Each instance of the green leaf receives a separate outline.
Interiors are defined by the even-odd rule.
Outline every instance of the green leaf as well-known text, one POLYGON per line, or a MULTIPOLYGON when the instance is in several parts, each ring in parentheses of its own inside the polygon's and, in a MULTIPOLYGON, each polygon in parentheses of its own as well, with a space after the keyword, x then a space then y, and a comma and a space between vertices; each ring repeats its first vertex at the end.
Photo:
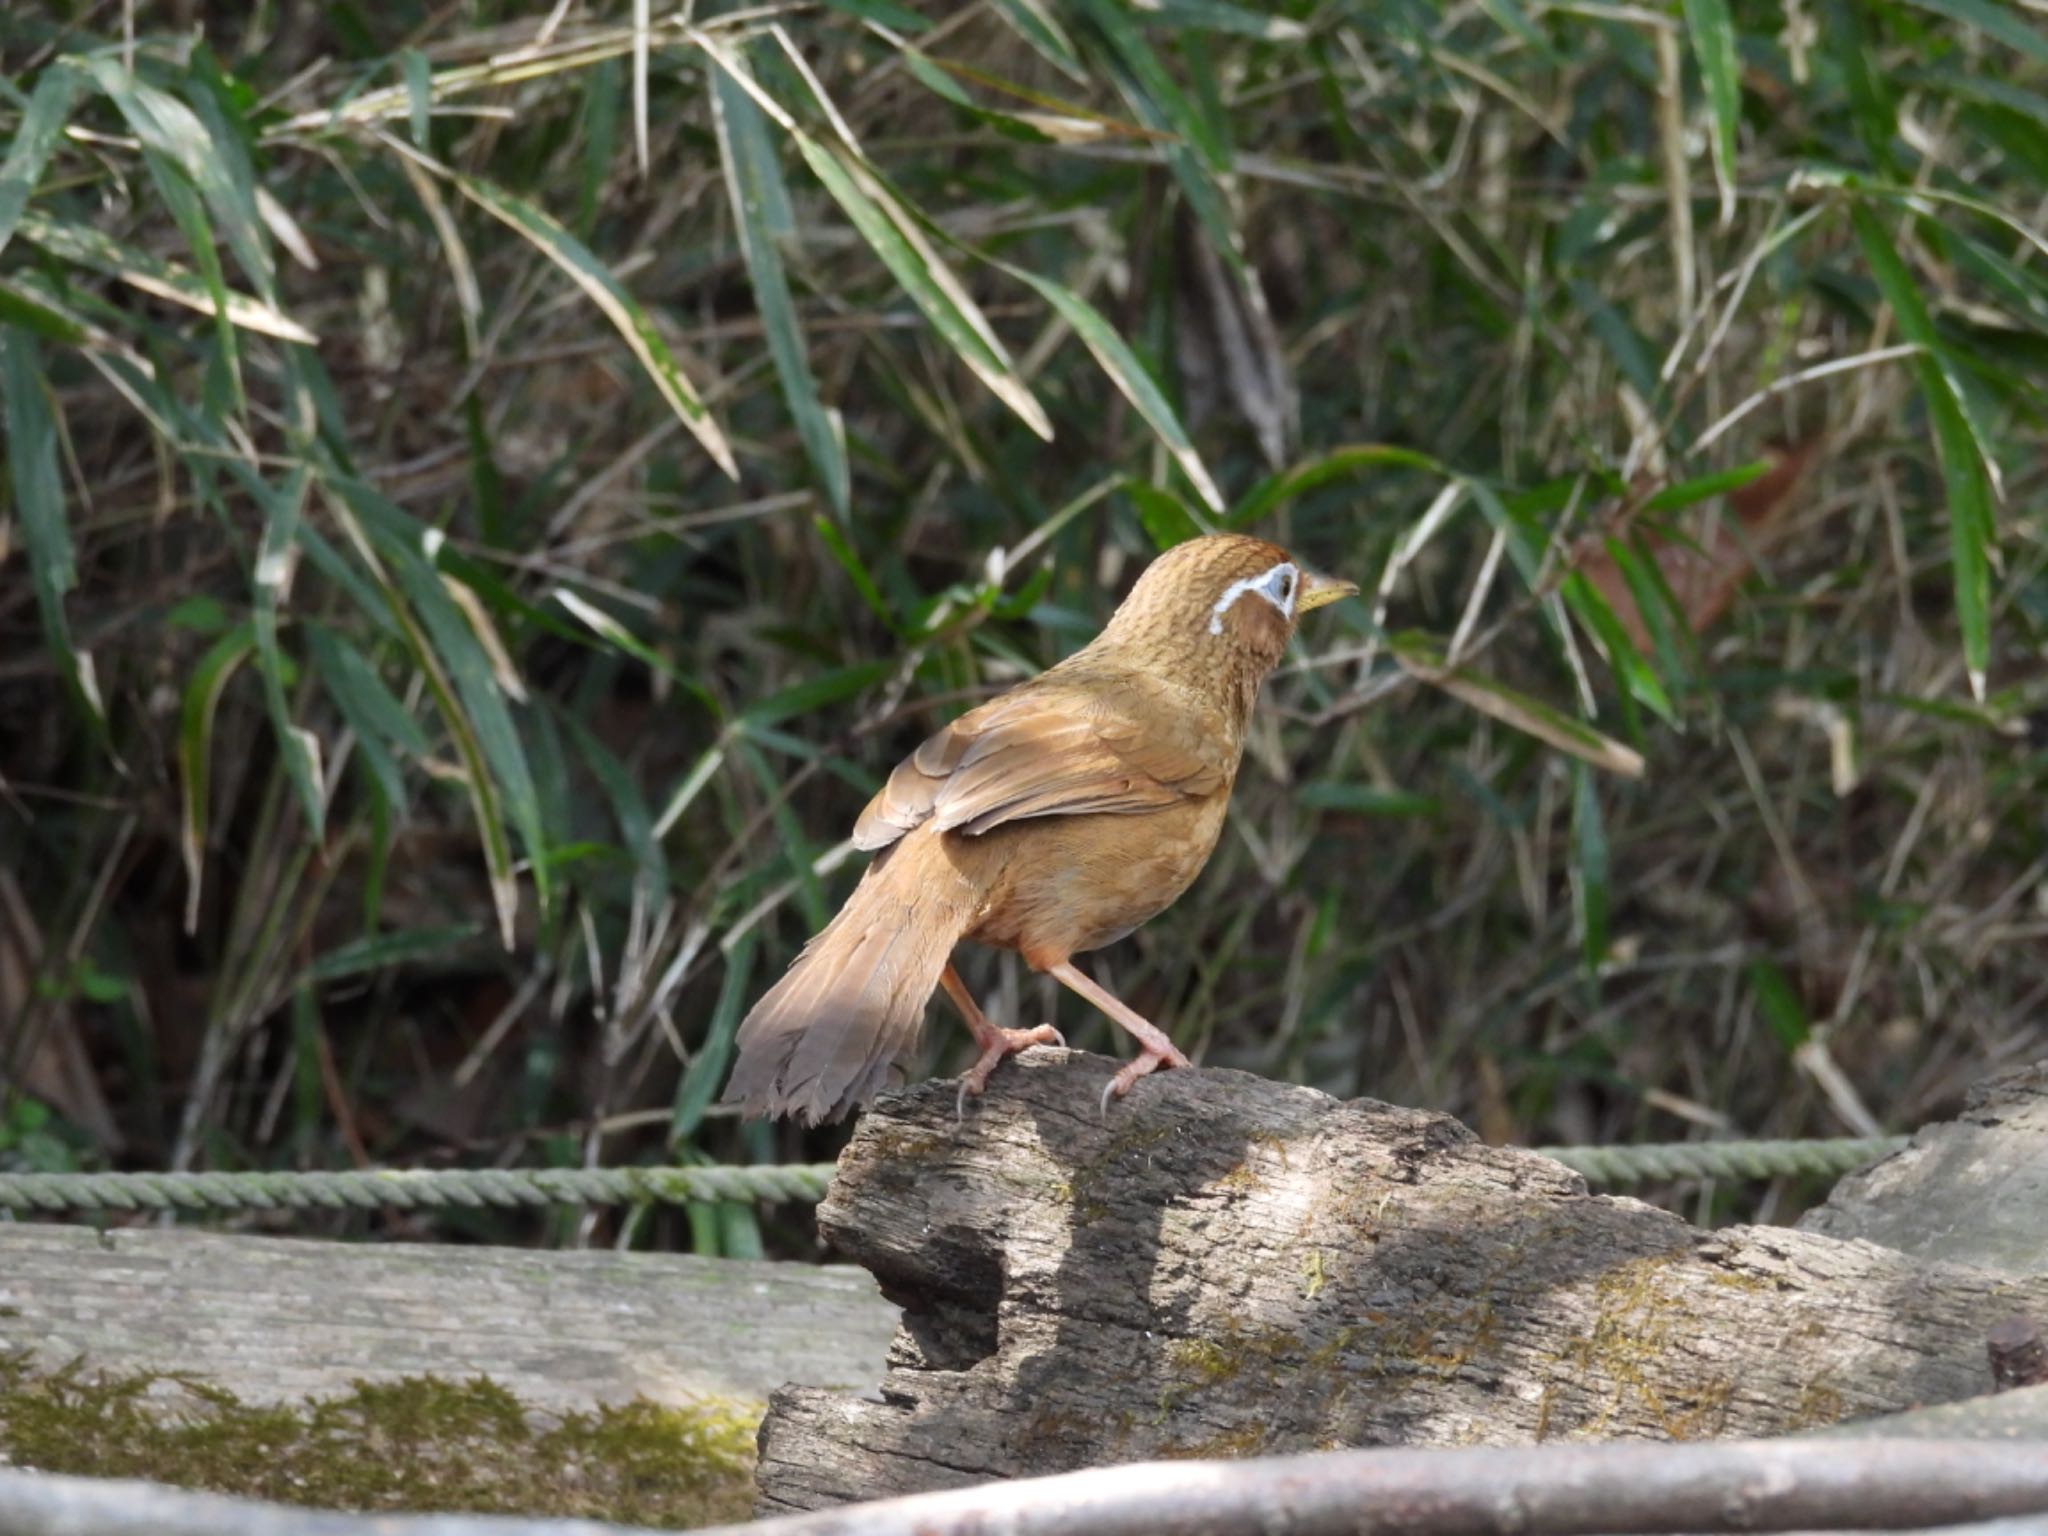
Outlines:
MULTIPOLYGON (((899 199, 849 143, 822 143, 807 132, 763 90, 741 60, 720 44, 705 37, 699 42, 725 75, 741 88, 795 141, 806 162, 909 297, 971 371, 1039 436, 1050 441, 1053 427, 982 312, 930 242, 915 211, 899 199)), ((819 106, 836 121, 837 115, 820 95, 819 106)))
POLYGON ((1242 267, 1243 258, 1228 202, 1215 177, 1231 168, 1231 154, 1216 126, 1186 97, 1137 27, 1124 0, 1078 0, 1075 9, 1086 16, 1102 43, 1099 59, 1140 121, 1147 127, 1171 136, 1165 154, 1180 186, 1214 246, 1233 268, 1242 267))
POLYGON ((475 939, 480 929, 476 923, 459 923, 367 935, 326 952, 305 969, 304 980, 313 983, 331 982, 354 975, 376 973, 434 957, 475 939))
POLYGON ((1443 805, 1437 797, 1414 792, 1340 781, 1317 781, 1302 785, 1295 793, 1296 802, 1306 808, 1375 816, 1406 817, 1433 816, 1441 811, 1443 805))
POLYGON ((565 713, 561 717, 609 801, 623 841, 635 864, 635 884, 644 902, 655 902, 670 884, 666 857, 653 830, 653 821, 643 794, 625 766, 582 722, 565 713))
POLYGON ((426 759, 431 751, 423 729, 383 681, 373 664, 344 636, 316 623, 306 626, 307 649, 315 669, 346 723, 357 734, 358 750, 391 806, 403 808, 407 802, 401 771, 390 749, 394 744, 418 760, 426 759))
POLYGON ((75 649, 63 601, 78 579, 59 461, 59 428, 35 339, 20 331, 0 329, 0 393, 3 397, 10 485, 27 549, 30 576, 45 639, 73 697, 99 730, 104 727, 104 713, 88 656, 75 649))
POLYGON ((0 252, 6 248, 27 203, 62 138, 64 128, 84 82, 82 76, 66 61, 60 59, 42 72, 22 114, 4 160, 0 162, 0 252))
POLYGON ((1581 943, 1583 962, 1589 972, 1597 973, 1608 952, 1608 920, 1610 899, 1609 850, 1594 777, 1582 761, 1572 765, 1574 795, 1571 881, 1575 919, 1581 943))
POLYGON ((1737 43, 1728 0, 1682 0, 1687 28, 1700 71, 1713 124, 1711 137, 1713 166, 1720 195, 1722 227, 1726 227, 1734 215, 1737 171, 1737 139, 1741 108, 1737 43))
POLYGON ((326 502, 372 576, 447 727, 461 761, 505 947, 514 947, 519 899, 508 833, 500 808, 507 808, 528 849, 529 863, 543 914, 549 910, 552 886, 536 791, 506 705, 499 695, 488 657, 418 544, 418 524, 361 483, 330 473, 323 482, 337 493, 326 502), (498 773, 510 780, 501 789, 498 773), (398 575, 387 572, 387 559, 398 575))
POLYGON ((1466 667, 1445 668, 1442 645, 1432 637, 1410 631, 1389 636, 1389 647, 1398 662, 1414 675, 1487 715, 1594 766, 1632 778, 1642 775, 1644 764, 1641 754, 1542 702, 1466 667))
POLYGON ((1300 496, 1329 483, 1388 467, 1416 469, 1443 476, 1449 473, 1438 460, 1415 450, 1384 444, 1345 445, 1266 478, 1233 507, 1224 521, 1230 529, 1243 529, 1260 521, 1300 496))
POLYGON ((293 724, 284 691, 286 669, 279 642, 279 612, 283 590, 289 582, 296 556, 296 536, 308 482, 308 470, 301 464, 282 488, 263 486, 259 501, 264 510, 264 525, 258 549, 252 622, 267 711, 277 736, 280 753, 311 834, 318 840, 324 827, 324 803, 317 737, 293 724))
POLYGON ((1880 291, 1892 308, 1903 336, 1923 349, 1911 360, 1933 428, 1938 457, 1948 497, 1952 575, 1966 666, 1973 697, 1984 700, 1989 653, 1990 563, 1996 532, 1991 493, 1980 442, 1968 415, 1960 383, 1915 283, 1879 219, 1868 207, 1856 203, 1850 210, 1856 234, 1880 291))
POLYGON ((2014 7, 1999 0, 1907 0, 1908 4, 1922 10, 1945 16, 1974 28, 2039 62, 2048 63, 2048 34, 2014 7))
POLYGON ((1810 1038, 1811 1026, 1805 1007, 1797 992, 1778 965, 1769 959, 1757 959, 1746 968, 1746 976, 1760 1013, 1781 1047, 1790 1055, 1810 1038))
POLYGON ((1762 476, 1771 469, 1771 460, 1758 460, 1726 470, 1710 473, 1668 486, 1653 494, 1643 505, 1643 512, 1657 514, 1679 510, 1702 501, 1734 491, 1762 476))
POLYGON ((1647 345, 1634 327, 1597 288, 1583 279, 1575 278, 1569 282, 1569 290, 1579 308, 1585 313, 1591 330, 1607 349, 1622 374, 1645 405, 1655 405, 1662 393, 1656 364, 1647 345))
POLYGON ((841 566, 870 610, 893 631, 898 628, 897 622, 873 577, 850 540, 840 527, 824 516, 814 518, 814 527, 837 563, 841 566))
POLYGON ((219 699, 236 668, 252 653, 255 643, 253 628, 247 621, 218 638, 193 669, 187 681, 182 704, 178 750, 181 784, 181 849, 187 877, 186 933, 196 932, 203 886, 204 858, 208 817, 212 735, 219 699))
MULTIPOLYGON (((211 315, 218 313, 213 293, 206 282, 181 266, 160 260, 89 227, 25 212, 19 220, 19 234, 55 257, 113 277, 155 297, 211 315)), ((283 340, 317 345, 318 337, 268 303, 229 288, 225 292, 225 318, 235 326, 283 340)))
POLYGON ((919 309, 972 371, 1042 439, 1052 440, 1053 426, 978 307, 905 210, 854 156, 835 146, 826 146, 799 132, 796 141, 808 165, 919 309))
POLYGON ((749 726, 771 726, 794 717, 811 713, 859 694, 889 675, 896 663, 889 661, 873 661, 828 671, 756 702, 741 713, 739 720, 749 726))
POLYGON ((933 24, 930 19, 892 0, 824 0, 830 8, 861 19, 875 22, 899 32, 913 34, 930 28, 933 24))
POLYGON ((421 161, 437 174, 452 180, 462 193, 529 242, 576 283, 615 327, 663 398, 728 477, 738 479, 737 465, 726 437, 647 314, 596 256, 564 226, 533 204, 489 183, 450 171, 432 161, 421 161))
POLYGON ((757 941, 757 929, 749 929, 738 937, 727 950, 725 974, 706 1035, 678 1086, 669 1138, 671 1147, 685 1142, 695 1133, 724 1077, 731 1055, 734 1036, 743 1015, 757 941))
POLYGON ((1696 654, 1694 638, 1683 609, 1655 558, 1624 538, 1607 537, 1602 543, 1623 577, 1642 620, 1651 633, 1657 663, 1665 675, 1677 680, 1689 677, 1696 654))
POLYGON ((1155 547, 1162 552, 1178 544, 1200 536, 1203 531, 1183 502, 1170 491, 1135 478, 1127 478, 1122 487, 1136 509, 1141 523, 1155 547))
POLYGON ((1075 50, 1073 42, 1061 25, 1053 8, 1040 0, 994 0, 994 10, 1009 26, 1046 60, 1077 83, 1088 84, 1088 76, 1075 50))
POLYGON ((1237 35, 1270 42, 1295 42, 1307 36, 1307 28, 1297 21, 1218 0, 1151 0, 1132 9, 1144 25, 1237 35))
POLYGON ((1221 513, 1226 503, 1166 397, 1139 358, 1102 314, 1072 289, 1021 268, 1003 264, 1004 268, 1036 290, 1073 329, 1105 372, 1161 440, 1211 510, 1221 513))
POLYGON ((410 132, 414 144, 421 150, 431 152, 431 112, 433 101, 432 67, 425 55, 415 47, 400 50, 399 59, 408 98, 410 132))
POLYGON ((180 227, 222 317, 226 310, 225 286, 213 240, 216 227, 261 299, 274 301, 275 270, 244 159, 218 143, 197 114, 183 102, 141 80, 110 55, 91 60, 92 75, 140 138, 154 181, 180 227), (197 189, 211 220, 190 204, 180 176, 197 189))
POLYGON ((1654 670, 1647 663, 1603 596, 1579 570, 1572 570, 1563 583, 1560 591, 1565 603, 1598 640, 1611 665, 1633 695, 1671 725, 1677 723, 1675 710, 1654 670))
POLYGON ((819 398, 778 242, 793 232, 788 196, 764 114, 744 89, 726 71, 714 69, 713 115, 736 225, 774 367, 806 453, 831 508, 842 520, 850 516, 850 476, 841 427, 819 398))

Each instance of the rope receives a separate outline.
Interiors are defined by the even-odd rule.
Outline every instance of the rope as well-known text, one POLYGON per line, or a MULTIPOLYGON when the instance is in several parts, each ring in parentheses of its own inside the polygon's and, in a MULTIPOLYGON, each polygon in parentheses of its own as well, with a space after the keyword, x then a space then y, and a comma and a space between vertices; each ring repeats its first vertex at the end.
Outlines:
POLYGON ((709 1201, 767 1202, 789 1200, 813 1204, 823 1197, 833 1164, 589 1169, 407 1170, 320 1172, 0 1174, 0 1209, 54 1211, 108 1208, 202 1210, 481 1207, 709 1201))
MULTIPOLYGON (((482 1207, 711 1201, 816 1203, 822 1198, 835 1168, 829 1164, 582 1169, 388 1170, 338 1172, 140 1173, 0 1174, 0 1210, 48 1212, 99 1209, 269 1210, 482 1207)), ((1631 1185, 1651 1180, 1838 1176, 1906 1146, 1908 1137, 1862 1139, 1710 1142, 1598 1147, 1551 1147, 1536 1150, 1599 1185, 1631 1185)))
POLYGON ((1907 1146, 1909 1136, 1820 1140, 1771 1140, 1540 1148, 1541 1154, 1566 1165, 1595 1185, 1630 1185, 1646 1181, 1694 1178, 1772 1178, 1788 1176, 1837 1177, 1907 1146))

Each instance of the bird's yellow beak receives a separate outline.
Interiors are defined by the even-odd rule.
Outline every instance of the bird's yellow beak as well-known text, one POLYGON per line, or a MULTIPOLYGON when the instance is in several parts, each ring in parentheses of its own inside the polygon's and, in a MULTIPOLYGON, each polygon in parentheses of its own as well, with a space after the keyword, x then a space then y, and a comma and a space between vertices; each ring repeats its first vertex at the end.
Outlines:
POLYGON ((1301 585, 1296 604, 1297 613, 1305 613, 1358 593, 1359 589, 1355 583, 1304 569, 1301 574, 1301 585))

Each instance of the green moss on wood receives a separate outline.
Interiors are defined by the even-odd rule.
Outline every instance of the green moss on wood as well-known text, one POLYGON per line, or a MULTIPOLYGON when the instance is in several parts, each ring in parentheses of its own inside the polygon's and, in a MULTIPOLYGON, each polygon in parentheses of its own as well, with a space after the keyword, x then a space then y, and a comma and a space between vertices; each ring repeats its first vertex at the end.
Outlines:
POLYGON ((311 1506, 368 1511, 455 1511, 591 1518, 672 1527, 744 1520, 750 1512, 757 1406, 712 1400, 683 1409, 637 1400, 564 1415, 539 1414, 486 1377, 459 1382, 428 1376, 356 1384, 346 1396, 255 1406, 208 1382, 170 1374, 94 1375, 76 1366, 41 1371, 19 1355, 0 1358, 0 1460, 49 1472, 149 1479, 173 1485, 311 1506))

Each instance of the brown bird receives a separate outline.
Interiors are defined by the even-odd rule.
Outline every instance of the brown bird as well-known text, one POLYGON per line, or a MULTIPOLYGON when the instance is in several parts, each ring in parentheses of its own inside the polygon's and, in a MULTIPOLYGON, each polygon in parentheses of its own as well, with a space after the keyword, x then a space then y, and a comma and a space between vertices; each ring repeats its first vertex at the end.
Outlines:
POLYGON ((1141 1051, 1111 1081, 1103 1105, 1155 1069, 1189 1064, 1162 1031, 1075 967, 1073 957, 1124 937, 1178 899, 1208 860, 1219 838, 1259 685, 1283 654, 1301 614, 1358 591, 1355 585, 1307 571, 1278 546, 1248 536, 1219 535, 1182 542, 1152 562, 1094 641, 1034 679, 954 720, 899 764, 854 827, 855 847, 880 851, 846 904, 748 1014, 738 1033, 739 1056, 724 1097, 751 1113, 834 1121, 870 1099, 916 1045, 927 1000, 941 985, 963 1014, 982 1054, 962 1080, 962 1093, 978 1093, 1006 1054, 1061 1039, 1053 1028, 997 1029, 984 1016, 949 959, 961 938, 1012 950, 1092 1003, 1136 1037, 1141 1051))

